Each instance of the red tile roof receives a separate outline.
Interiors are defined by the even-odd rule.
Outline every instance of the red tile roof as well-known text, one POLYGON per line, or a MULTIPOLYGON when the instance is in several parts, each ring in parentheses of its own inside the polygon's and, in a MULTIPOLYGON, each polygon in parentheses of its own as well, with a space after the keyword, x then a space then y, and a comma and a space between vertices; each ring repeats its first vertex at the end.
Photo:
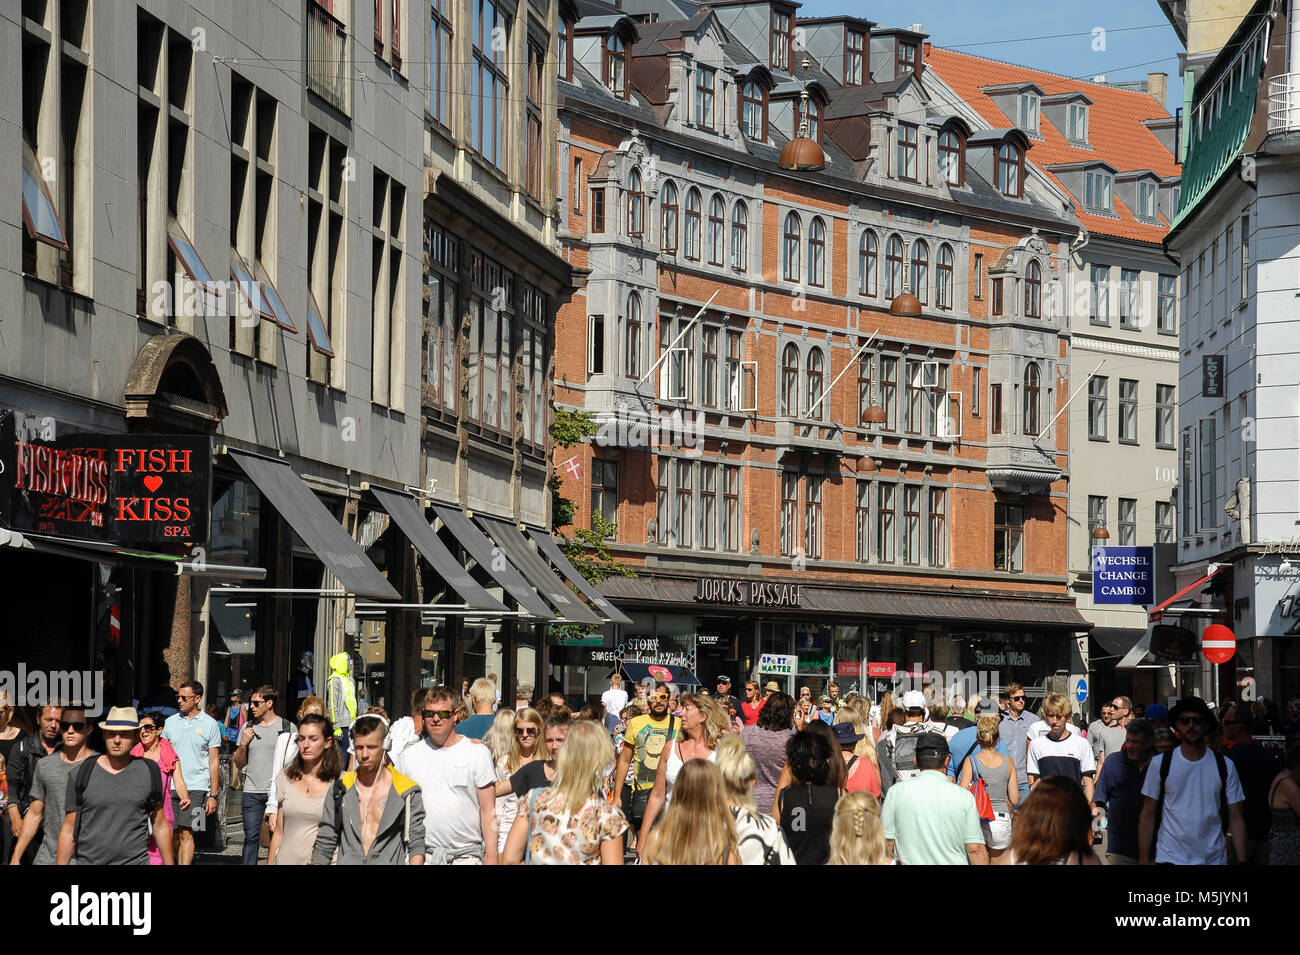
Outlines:
MULTIPOLYGON (((1180 166, 1152 131, 1141 124, 1145 120, 1170 117, 1163 107, 1147 94, 1087 82, 1029 68, 929 46, 924 63, 994 129, 1017 125, 980 88, 1028 82, 1038 84, 1046 96, 1079 91, 1092 100, 1088 120, 1089 149, 1071 144, 1044 114, 1040 121, 1042 140, 1032 139, 1027 158, 1060 186, 1060 182, 1045 167, 1103 160, 1120 172, 1150 169, 1163 178, 1180 175, 1180 166)), ((1090 232, 1159 244, 1168 232, 1168 222, 1161 216, 1161 225, 1142 223, 1116 196, 1114 206, 1117 218, 1086 213, 1076 200, 1075 214, 1090 232)))

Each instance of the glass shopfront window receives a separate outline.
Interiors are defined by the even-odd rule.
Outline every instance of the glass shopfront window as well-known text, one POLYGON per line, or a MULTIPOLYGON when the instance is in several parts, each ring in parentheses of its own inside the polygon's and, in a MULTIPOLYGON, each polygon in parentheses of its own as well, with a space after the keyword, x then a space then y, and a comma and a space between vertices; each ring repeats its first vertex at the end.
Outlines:
POLYGON ((865 685, 863 665, 863 649, 860 626, 834 626, 833 633, 834 680, 839 685, 840 697, 852 692, 862 693, 865 685))
MULTIPOLYGON (((259 632, 264 619, 262 609, 271 602, 267 597, 212 594, 209 600, 209 651, 208 682, 213 700, 227 699, 233 687, 252 689, 260 671, 255 666, 259 632)), ((219 473, 213 477, 215 493, 210 518, 209 553, 212 564, 271 567, 261 546, 263 501, 259 492, 251 481, 242 478, 225 479, 219 473)), ((296 711, 300 691, 306 694, 311 675, 304 681, 298 667, 299 657, 293 657, 290 668, 294 684, 288 703, 296 711)))

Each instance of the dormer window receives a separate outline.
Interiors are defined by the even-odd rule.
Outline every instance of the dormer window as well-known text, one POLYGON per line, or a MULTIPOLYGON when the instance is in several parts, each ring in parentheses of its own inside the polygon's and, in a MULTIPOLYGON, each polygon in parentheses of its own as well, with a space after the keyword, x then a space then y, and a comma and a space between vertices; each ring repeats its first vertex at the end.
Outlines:
POLYGON ((704 128, 713 129, 715 125, 714 118, 714 109, 716 72, 713 68, 701 66, 696 68, 695 107, 695 123, 704 128))
POLYGON ((910 73, 914 74, 916 70, 918 51, 917 43, 900 41, 897 46, 895 78, 900 77, 910 73))
POLYGON ((854 86, 863 84, 865 58, 865 34, 857 31, 848 31, 845 51, 844 82, 845 86, 854 86))
POLYGON ((1022 194, 1023 166, 1023 155, 1017 146, 1009 142, 1000 145, 995 155, 995 181, 997 189, 1005 196, 1018 199, 1022 194))
POLYGON ((1157 194, 1157 185, 1152 182, 1139 182, 1138 187, 1138 202, 1136 212, 1139 217, 1152 220, 1157 218, 1156 198, 1157 194))
POLYGON ((627 98, 626 78, 627 74, 627 51, 623 40, 614 34, 610 34, 606 40, 604 52, 604 62, 605 84, 610 91, 620 98, 627 98))
MULTIPOLYGON (((807 138, 820 144, 820 124, 822 104, 815 99, 810 97, 806 104, 808 124, 807 138)), ((799 99, 794 100, 792 138, 797 138, 802 135, 801 128, 804 116, 804 105, 799 99)))
POLYGON ((945 182, 954 186, 960 186, 964 184, 964 149, 965 145, 963 137, 954 130, 949 129, 940 134, 938 142, 938 152, 939 166, 945 182))
POLYGON ((916 182, 917 178, 918 126, 899 122, 897 130, 896 141, 895 174, 900 179, 916 182))
POLYGON ((787 71, 792 70, 791 62, 793 17, 790 13, 777 11, 773 8, 771 24, 771 57, 770 64, 772 68, 787 71))
POLYGON ((762 142, 766 140, 764 97, 764 90, 754 79, 747 79, 739 84, 739 113, 743 135, 749 139, 762 142))
POLYGON ((1090 209, 1110 213, 1113 209, 1113 180, 1110 174, 1105 172, 1088 172, 1085 177, 1085 206, 1090 209))
POLYGON ((1018 125, 1021 129, 1034 134, 1038 134, 1040 126, 1039 120, 1040 104, 1038 95, 1031 92, 1021 92, 1018 97, 1019 118, 1018 125))
POLYGON ((1080 143, 1088 143, 1088 107, 1084 104, 1070 104, 1068 114, 1068 138, 1072 141, 1080 143))

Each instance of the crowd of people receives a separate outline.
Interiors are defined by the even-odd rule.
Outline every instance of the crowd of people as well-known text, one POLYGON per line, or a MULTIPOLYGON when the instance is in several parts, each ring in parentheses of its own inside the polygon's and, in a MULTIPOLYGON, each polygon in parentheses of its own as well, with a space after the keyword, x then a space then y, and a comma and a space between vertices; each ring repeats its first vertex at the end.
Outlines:
POLYGON ((774 683, 746 682, 743 701, 731 695, 731 679, 720 675, 712 692, 649 680, 626 688, 617 673, 602 697, 573 711, 559 693, 503 705, 494 680, 420 688, 401 718, 346 698, 341 706, 307 694, 292 715, 282 714, 277 690, 263 685, 214 715, 203 708, 204 686, 191 680, 178 688, 175 712, 115 707, 96 725, 78 705, 42 707, 29 731, 20 728, 17 710, 0 697, 0 796, 9 864, 192 864, 196 837, 216 809, 221 751, 226 749, 238 780, 245 864, 295 865, 513 864, 906 865, 960 864, 1300 864, 1300 699, 1283 718, 1256 704, 1229 703, 1218 713, 1197 697, 1143 708, 1118 695, 1085 727, 1065 697, 1047 692, 1035 714, 1024 687, 1012 682, 997 699, 964 699, 916 689, 874 701, 831 684, 821 696, 803 686, 795 699, 774 683))

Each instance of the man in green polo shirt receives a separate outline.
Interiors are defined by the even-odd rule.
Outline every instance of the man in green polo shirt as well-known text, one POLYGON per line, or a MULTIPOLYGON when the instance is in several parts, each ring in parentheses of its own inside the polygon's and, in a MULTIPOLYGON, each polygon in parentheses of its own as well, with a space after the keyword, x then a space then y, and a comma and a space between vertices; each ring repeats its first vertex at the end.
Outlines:
POLYGON ((884 802, 882 818, 884 832, 891 854, 907 865, 987 865, 988 856, 973 795, 950 779, 947 774, 949 751, 945 738, 939 733, 922 733, 916 744, 916 764, 920 772, 913 778, 901 780, 891 787, 884 802))

